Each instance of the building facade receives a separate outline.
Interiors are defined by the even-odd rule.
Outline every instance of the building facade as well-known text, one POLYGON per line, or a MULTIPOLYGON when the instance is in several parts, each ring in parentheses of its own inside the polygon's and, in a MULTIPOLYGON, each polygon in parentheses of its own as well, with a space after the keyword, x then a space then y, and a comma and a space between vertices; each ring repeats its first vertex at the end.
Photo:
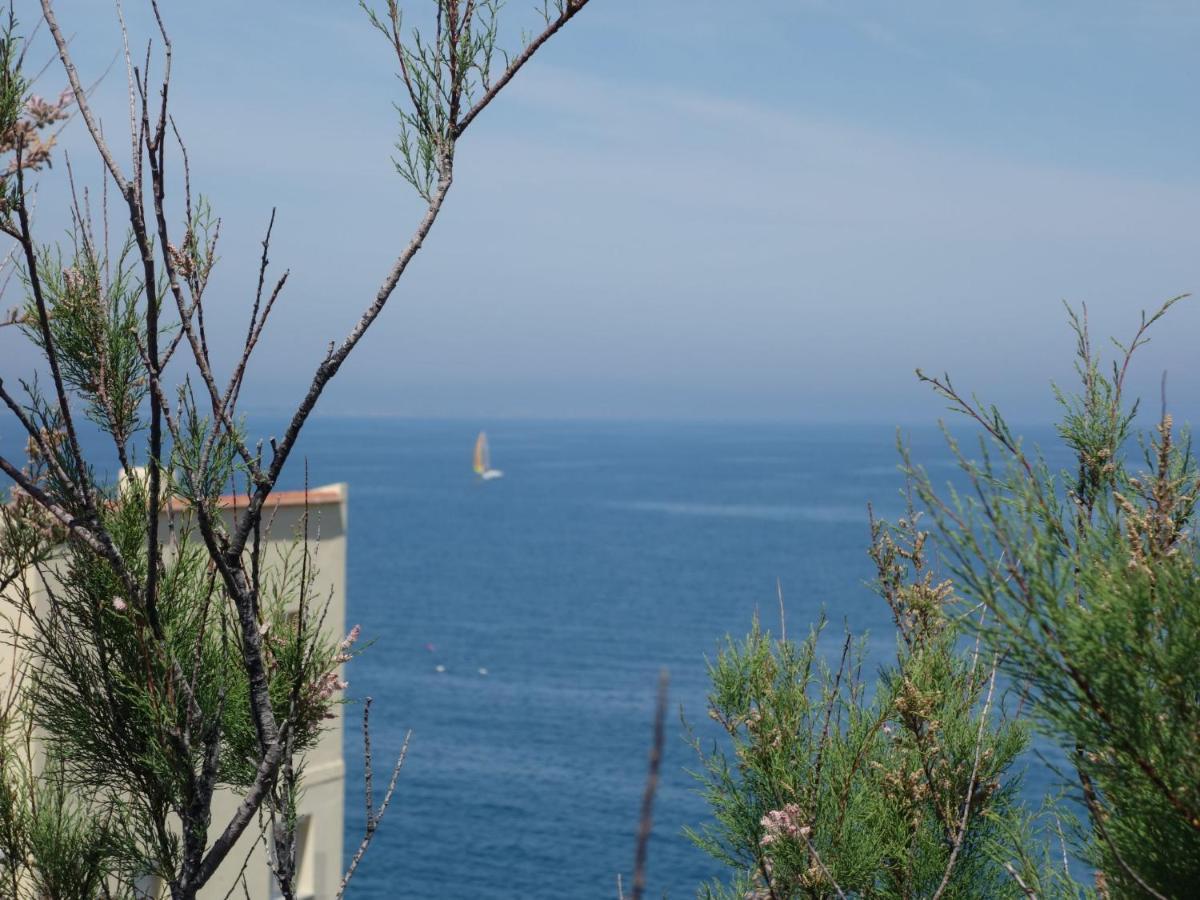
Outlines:
MULTIPOLYGON (((260 561, 264 574, 293 563, 298 541, 307 536, 306 543, 314 569, 310 596, 328 603, 322 627, 335 642, 345 636, 347 507, 347 489, 343 483, 302 491, 272 493, 264 511, 260 561)), ((341 705, 336 705, 318 743, 306 755, 297 826, 297 884, 299 900, 325 900, 336 895, 342 877, 343 813, 344 797, 343 718, 341 705)), ((227 897, 274 900, 278 895, 268 856, 269 836, 257 820, 247 828, 219 871, 200 893, 201 900, 220 900, 227 897)), ((211 841, 232 817, 242 797, 227 788, 214 797, 211 841)), ((14 637, 0 641, 0 681, 13 679, 21 667, 14 637)), ((164 554, 171 554, 171 544, 188 514, 186 508, 177 506, 163 513, 164 554)), ((137 886, 144 898, 169 897, 166 886, 148 878, 137 886)), ((232 495, 221 498, 221 506, 229 523, 247 498, 232 495)), ((34 575, 30 588, 36 603, 46 603, 47 592, 34 575)), ((13 694, 13 685, 0 685, 0 694, 13 694)), ((20 623, 11 621, 9 627, 21 627, 20 623)))
MULTIPOLYGON (((270 529, 264 536, 263 567, 283 565, 305 527, 304 516, 308 516, 307 531, 316 569, 311 595, 315 598, 330 598, 324 626, 328 634, 339 640, 345 633, 346 581, 347 485, 337 484, 308 490, 275 493, 268 502, 262 521, 270 529)), ((343 815, 345 770, 343 755, 343 707, 337 705, 319 744, 307 754, 297 828, 297 887, 300 900, 329 900, 336 895, 342 876, 343 815)), ((202 900, 244 896, 238 884, 240 860, 250 857, 244 872, 251 900, 273 900, 277 895, 260 829, 250 826, 230 855, 230 861, 200 893, 202 900)), ((214 829, 228 821, 242 798, 229 790, 214 801, 214 829)), ((231 518, 245 497, 223 497, 222 504, 231 518)))

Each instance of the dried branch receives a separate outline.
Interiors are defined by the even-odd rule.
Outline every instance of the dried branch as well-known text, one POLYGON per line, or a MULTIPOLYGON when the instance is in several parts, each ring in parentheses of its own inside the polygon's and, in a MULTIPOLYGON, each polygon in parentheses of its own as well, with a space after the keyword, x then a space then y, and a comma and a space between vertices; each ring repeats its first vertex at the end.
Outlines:
POLYGON ((52 0, 41 0, 43 16, 52 35, 69 82, 76 100, 77 107, 83 117, 96 148, 122 195, 128 199, 131 190, 103 137, 103 132, 93 114, 87 101, 87 94, 83 87, 74 64, 68 52, 68 42, 62 33, 54 13, 52 0))
POLYGON ((648 848, 652 830, 653 806, 658 783, 663 751, 669 678, 667 669, 660 672, 653 730, 653 740, 649 755, 647 777, 641 807, 633 873, 631 900, 641 900, 645 891, 645 869, 648 856, 648 848))
POLYGON ((557 33, 564 25, 587 5, 588 0, 567 0, 559 16, 550 21, 545 29, 531 41, 521 53, 511 61, 504 71, 480 99, 462 118, 457 124, 454 135, 457 138, 491 102, 542 45, 557 33))
POLYGON ((1007 861, 1003 863, 1003 867, 1006 871, 1013 879, 1025 895, 1032 900, 1037 900, 1037 894, 1021 877, 1011 863, 1007 861))
POLYGON ((262 757, 254 781, 220 836, 210 846, 194 876, 196 889, 207 883, 235 844, 260 807, 275 778, 284 755, 287 734, 290 730, 287 720, 280 725, 276 742, 262 757))
POLYGON ((307 392, 293 416, 282 438, 276 446, 272 461, 263 479, 257 485, 248 507, 238 521, 236 530, 229 543, 229 553, 233 558, 240 554, 270 492, 276 483, 302 429, 326 386, 382 311, 408 265, 419 250, 437 218, 452 182, 451 174, 448 168, 440 181, 436 193, 414 235, 405 250, 397 259, 378 291, 374 301, 363 314, 358 323, 338 348, 330 351, 317 369, 307 392))
POLYGON ((806 844, 808 850, 817 866, 825 878, 833 887, 839 898, 846 900, 846 895, 842 889, 824 864, 806 829, 801 828, 798 832, 802 837, 806 844))
POLYGON ((83 521, 74 517, 55 502, 23 472, 4 457, 0 456, 0 469, 65 528, 71 537, 81 542, 98 555, 107 560, 131 596, 136 596, 138 592, 137 586, 119 552, 106 533, 101 530, 93 530, 92 523, 83 521))
POLYGON ((394 766, 385 792, 379 806, 378 812, 374 812, 373 767, 370 739, 369 716, 372 698, 368 697, 364 700, 363 719, 365 812, 364 835, 354 856, 342 879, 335 900, 342 900, 347 887, 370 844, 378 827, 384 816, 391 801, 400 772, 407 755, 411 734, 411 729, 406 733, 400 753, 394 766))

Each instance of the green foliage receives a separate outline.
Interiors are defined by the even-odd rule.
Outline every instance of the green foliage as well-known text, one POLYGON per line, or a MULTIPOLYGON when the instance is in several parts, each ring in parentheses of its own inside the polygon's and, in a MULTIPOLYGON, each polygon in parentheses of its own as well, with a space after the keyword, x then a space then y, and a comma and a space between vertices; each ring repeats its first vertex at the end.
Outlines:
MULTIPOLYGON (((333 670, 347 659, 348 643, 336 645, 323 628, 328 598, 314 597, 313 586, 317 573, 310 548, 299 535, 282 559, 273 560, 262 581, 264 646, 270 675, 270 696, 278 720, 292 723, 291 743, 298 755, 314 746, 336 702, 331 687, 338 684, 333 670)), ((250 784, 257 765, 256 737, 249 713, 249 686, 244 673, 225 682, 226 697, 224 777, 232 784, 250 784)), ((229 655, 224 665, 240 671, 240 661, 229 655)), ((226 653, 235 649, 226 643, 226 653)))
MULTIPOLYGON (((66 266, 56 251, 44 249, 40 266, 42 288, 50 311, 50 331, 65 382, 83 399, 88 417, 124 447, 139 426, 139 410, 147 393, 147 378, 139 344, 143 343, 140 306, 141 287, 134 276, 130 256, 134 249, 132 238, 128 238, 116 260, 111 279, 106 276, 107 263, 99 258, 88 240, 76 232, 73 260, 66 266)), ((34 325, 38 313, 31 305, 26 312, 23 329, 29 339, 45 353, 46 345, 42 330, 34 325)))
POLYGON ((132 894, 122 886, 131 882, 123 867, 128 860, 119 823, 114 820, 113 810, 77 800, 55 760, 50 760, 39 773, 34 771, 28 740, 23 743, 9 739, 0 748, 0 876, 0 895, 13 900, 88 900, 103 896, 124 899, 132 894))
MULTIPOLYGON (((84 545, 70 543, 51 552, 52 542, 7 508, 13 529, 1 528, 4 560, 15 568, 8 590, 11 614, 24 628, 6 627, 7 637, 33 661, 21 712, 2 719, 35 724, 52 756, 54 779, 6 770, 0 800, 0 851, 21 840, 25 857, 35 860, 36 879, 66 878, 65 883, 84 885, 84 872, 64 868, 68 862, 100 871, 158 873, 170 880, 179 863, 180 841, 169 825, 170 815, 194 797, 207 741, 180 742, 180 734, 200 728, 219 728, 220 757, 215 784, 244 789, 254 780, 259 763, 257 739, 249 708, 249 688, 231 610, 202 544, 193 538, 186 516, 179 522, 176 543, 163 562, 156 614, 161 640, 144 606, 126 596, 111 569, 84 545), (27 799, 53 788, 55 792, 38 804, 27 799), (174 666, 181 660, 186 667, 186 688, 174 666), (110 819, 115 825, 98 832, 91 826, 110 819), (53 827, 31 815, 54 815, 53 827), (76 792, 89 802, 67 801, 76 792)), ((293 753, 301 754, 315 744, 335 702, 336 670, 347 655, 321 632, 325 603, 311 594, 316 572, 310 547, 299 537, 286 559, 273 563, 263 583, 262 612, 271 696, 279 721, 289 723, 293 753)), ((146 493, 136 477, 104 507, 104 525, 137 578, 144 577, 146 493)), ((95 897, 98 893, 63 893, 47 890, 50 897, 95 897)))
MULTIPOLYGON (((25 111, 25 104, 29 83, 23 72, 24 43, 21 39, 13 10, 11 9, 0 27, 0 135, 15 135, 18 131, 18 125, 25 111)), ((9 209, 11 205, 5 204, 5 212, 9 209)))
POLYGON ((211 419, 200 414, 190 386, 186 384, 178 390, 178 404, 180 411, 179 437, 171 449, 170 470, 178 474, 172 487, 177 496, 192 506, 203 505, 212 516, 218 515, 218 498, 235 483, 235 475, 239 472, 236 444, 243 439, 240 431, 214 427, 211 419))
POLYGON ((923 548, 927 536, 910 516, 893 529, 876 523, 872 551, 879 573, 879 590, 893 611, 899 633, 897 657, 872 686, 861 678, 862 652, 847 635, 838 667, 830 668, 819 653, 820 624, 800 643, 770 637, 756 625, 743 643, 729 642, 711 665, 710 715, 725 729, 732 749, 706 752, 696 743, 705 769, 700 776, 716 822, 689 833, 695 842, 736 871, 729 886, 707 885, 703 895, 713 897, 988 897, 1021 896, 1021 889, 1004 867, 1015 854, 1008 846, 1021 835, 1012 763, 1026 745, 1025 729, 1006 716, 995 701, 995 669, 977 653, 962 651, 958 623, 946 613, 953 599, 949 584, 935 581, 926 567, 923 548))
MULTIPOLYGON (((1065 411, 1058 432, 1074 457, 1073 470, 1055 473, 1041 457, 988 431, 1003 461, 958 459, 973 491, 964 495, 940 491, 914 466, 921 501, 932 511, 961 591, 990 612, 980 636, 1014 678, 1030 687, 1036 721, 1065 750, 1074 766, 1075 792, 1091 815, 1083 852, 1097 870, 1100 888, 1122 896, 1184 896, 1200 881, 1200 704, 1200 574, 1194 526, 1200 477, 1187 435, 1178 436, 1165 407, 1153 434, 1142 440, 1141 462, 1130 448, 1136 405, 1125 398, 1124 379, 1135 351, 1146 342, 1148 329, 1175 301, 1141 322, 1132 342, 1121 346, 1110 377, 1090 346, 1085 316, 1073 314, 1081 388, 1077 394, 1057 393, 1065 411)), ((979 421, 978 408, 940 382, 934 383, 954 408, 979 421)))
POLYGON ((1085 313, 1068 313, 1076 338, 1078 392, 1054 391, 1064 411, 1057 432, 1074 459, 1069 471, 1057 472, 1041 454, 1028 451, 997 408, 959 394, 949 377, 920 377, 983 431, 977 453, 969 455, 946 433, 969 489, 940 488, 905 455, 916 500, 929 514, 952 581, 935 582, 924 562, 926 537, 911 515, 893 531, 876 524, 872 551, 880 593, 891 609, 899 637, 897 663, 885 669, 873 691, 864 689, 845 662, 833 673, 818 659, 816 632, 798 648, 754 632, 744 645, 727 648, 713 667, 712 710, 734 743, 733 761, 718 751, 706 756, 706 792, 719 822, 695 836, 704 847, 739 870, 733 896, 999 896, 1075 896, 1083 890, 1071 879, 1071 852, 1093 868, 1099 896, 1189 896, 1200 879, 1200 553, 1195 534, 1200 475, 1187 433, 1178 434, 1165 406, 1153 431, 1132 448, 1138 406, 1126 397, 1125 382, 1133 357, 1174 300, 1143 321, 1109 366, 1092 349, 1085 313), (1008 768, 1024 743, 1023 725, 990 712, 993 686, 980 657, 993 660, 1028 699, 1023 715, 1059 745, 1074 770, 1065 786, 1088 818, 1076 823, 1053 803, 1035 813, 1015 806, 1008 768), (965 823, 959 856, 951 862, 955 820, 965 823), (978 778, 961 780, 978 752, 978 778), (787 841, 769 837, 783 826, 787 841))
MULTIPOLYGON (((502 55, 507 68, 508 56, 497 49, 498 16, 501 0, 488 0, 464 5, 458 0, 436 0, 432 37, 416 28, 411 30, 411 42, 403 40, 403 15, 397 0, 387 0, 383 14, 363 0, 359 4, 373 27, 385 38, 395 55, 408 102, 394 105, 399 118, 398 155, 392 159, 397 172, 427 202, 433 202, 436 185, 446 177, 464 115, 493 87, 495 60, 502 55)), ((548 25, 552 18, 548 6, 541 11, 548 25)), ((559 2, 557 16, 565 10, 559 2)))

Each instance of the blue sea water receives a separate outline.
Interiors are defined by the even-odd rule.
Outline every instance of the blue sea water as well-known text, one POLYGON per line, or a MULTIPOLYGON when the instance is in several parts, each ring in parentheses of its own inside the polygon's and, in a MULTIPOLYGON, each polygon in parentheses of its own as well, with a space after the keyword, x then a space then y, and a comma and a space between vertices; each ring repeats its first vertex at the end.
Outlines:
MULTIPOLYGON (((885 518, 903 512, 895 430, 889 427, 501 422, 488 424, 494 463, 506 477, 483 484, 472 477, 468 462, 478 423, 324 419, 313 421, 303 446, 312 484, 344 480, 350 484, 348 622, 360 623, 371 647, 349 665, 350 698, 373 697, 374 757, 382 768, 411 727, 412 744, 392 807, 356 877, 352 896, 364 898, 615 898, 617 873, 630 876, 659 669, 670 671, 670 715, 648 867, 651 896, 694 897, 698 884, 723 872, 681 834, 684 826, 702 824, 708 813, 687 770, 697 767, 679 715, 709 741, 717 736, 706 716, 706 660, 726 634, 744 635, 757 611, 768 628, 778 628, 777 580, 783 589, 790 633, 796 636, 825 610, 830 654, 840 642, 841 625, 871 634, 870 653, 880 662, 895 648, 888 610, 869 588, 867 503, 885 518)), ((363 834, 362 756, 351 708, 347 738, 347 859, 363 834)), ((937 477, 953 468, 940 434, 930 429, 906 433, 915 456, 937 477)))
MULTIPOLYGON (((896 647, 889 612, 869 588, 867 504, 890 519, 904 510, 894 427, 504 421, 504 423, 318 418, 311 420, 280 488, 309 484, 349 483, 348 622, 361 624, 367 649, 347 666, 352 702, 371 695, 377 790, 409 728, 413 738, 395 798, 355 879, 349 896, 371 900, 390 898, 615 898, 617 873, 630 879, 659 670, 670 672, 670 711, 649 856, 648 896, 693 897, 701 882, 727 874, 681 834, 709 817, 689 770, 698 767, 680 718, 707 742, 720 737, 706 715, 707 662, 726 635, 743 636, 757 611, 767 629, 779 629, 777 581, 785 598, 789 634, 796 637, 824 612, 831 621, 823 647, 832 658, 840 648, 842 626, 867 635, 872 665, 885 662, 896 647), (482 423, 487 429, 500 480, 480 483, 470 471, 472 445, 482 423)), ((348 861, 364 833, 359 706, 348 707, 345 856, 348 861)), ((905 429, 906 443, 935 480, 952 479, 955 468, 938 429, 905 429)), ((1046 768, 1035 763, 1025 781, 1032 800, 1050 788, 1046 768)), ((251 421, 254 436, 281 432, 281 422, 251 421)), ((9 454, 18 451, 13 432, 0 434, 9 454)), ((1029 434, 1047 447, 1051 433, 1029 434)))

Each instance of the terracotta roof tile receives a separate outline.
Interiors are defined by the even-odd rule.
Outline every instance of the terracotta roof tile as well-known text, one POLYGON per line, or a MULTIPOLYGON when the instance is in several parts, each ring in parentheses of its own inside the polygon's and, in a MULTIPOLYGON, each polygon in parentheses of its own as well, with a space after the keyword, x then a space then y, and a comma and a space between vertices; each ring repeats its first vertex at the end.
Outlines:
MULTIPOLYGON (((317 506, 341 503, 346 500, 346 485, 341 483, 312 488, 307 490, 279 491, 271 492, 263 508, 268 510, 280 507, 304 506, 306 502, 309 506, 317 506)), ((219 497, 219 504, 222 509, 235 509, 245 508, 250 501, 246 494, 228 494, 219 497)), ((181 511, 187 508, 187 503, 176 500, 171 503, 171 511, 181 511)))

